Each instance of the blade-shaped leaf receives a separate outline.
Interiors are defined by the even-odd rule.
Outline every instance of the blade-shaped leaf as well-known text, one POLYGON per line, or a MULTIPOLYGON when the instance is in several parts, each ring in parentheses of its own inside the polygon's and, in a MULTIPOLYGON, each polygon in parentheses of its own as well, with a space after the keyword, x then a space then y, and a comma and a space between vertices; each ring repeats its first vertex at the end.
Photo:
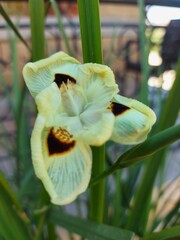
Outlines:
POLYGON ((117 161, 116 161, 114 165, 105 171, 100 175, 94 179, 92 180, 91 184, 95 184, 98 180, 111 174, 117 170, 131 165, 137 163, 142 160, 151 155, 152 155, 168 145, 169 144, 179 139, 180 139, 180 125, 178 125, 167 129, 155 135, 148 139, 144 142, 132 148, 119 157, 117 161))
POLYGON ((69 55, 73 56, 73 52, 70 46, 69 40, 64 27, 61 15, 59 11, 58 6, 55 0, 50 0, 51 4, 57 19, 58 23, 59 30, 61 34, 65 44, 67 51, 69 55))
POLYGON ((0 5, 0 14, 2 15, 6 22, 16 35, 22 42, 26 47, 30 52, 31 50, 27 43, 18 30, 14 24, 11 20, 1 4, 0 5))
POLYGON ((0 173, 0 194, 1 192, 0 199, 0 236, 1 236, 6 240, 11 240, 9 239, 18 240, 29 240, 31 239, 28 227, 28 220, 25 214, 21 208, 12 190, 2 175, 0 173))
POLYGON ((180 239, 180 226, 174 226, 174 227, 160 231, 161 232, 154 233, 148 236, 143 238, 143 240, 168 240, 173 239, 171 240, 175 239, 173 240, 178 239, 180 239))
POLYGON ((67 229, 68 231, 76 233, 82 236, 83 237, 88 238, 88 240, 121 240, 119 239, 126 240, 132 240, 134 235, 133 232, 126 230, 121 229, 103 224, 96 223, 92 221, 87 220, 80 218, 65 214, 56 210, 54 210, 53 212, 52 210, 50 217, 50 221, 54 223, 67 229))

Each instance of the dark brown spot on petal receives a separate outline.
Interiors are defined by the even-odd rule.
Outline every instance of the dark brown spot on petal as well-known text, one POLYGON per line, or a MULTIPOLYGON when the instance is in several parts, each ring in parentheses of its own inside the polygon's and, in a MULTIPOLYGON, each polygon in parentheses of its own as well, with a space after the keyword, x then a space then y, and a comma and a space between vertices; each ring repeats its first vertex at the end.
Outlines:
POLYGON ((116 103, 117 102, 112 102, 109 107, 110 110, 111 108, 112 113, 116 116, 123 114, 124 112, 130 109, 130 108, 122 104, 116 103))
POLYGON ((72 136, 73 137, 67 130, 59 128, 59 129, 55 131, 53 128, 52 128, 49 133, 47 138, 47 142, 48 150, 50 156, 55 155, 67 153, 71 151, 74 147, 75 145, 75 141, 72 140, 72 136))
POLYGON ((62 74, 58 73, 59 74, 55 74, 55 78, 54 81, 58 86, 60 88, 62 84, 63 83, 67 85, 68 81, 75 84, 76 82, 76 80, 72 77, 71 76, 66 74, 62 74))

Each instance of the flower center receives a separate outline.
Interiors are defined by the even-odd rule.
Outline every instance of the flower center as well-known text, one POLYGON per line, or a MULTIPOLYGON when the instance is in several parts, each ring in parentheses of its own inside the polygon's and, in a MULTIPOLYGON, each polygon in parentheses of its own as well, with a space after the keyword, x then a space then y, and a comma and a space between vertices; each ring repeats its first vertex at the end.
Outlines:
POLYGON ((58 128, 55 132, 55 130, 52 131, 55 137, 56 138, 60 140, 61 142, 66 143, 67 143, 67 144, 72 142, 72 137, 73 137, 66 129, 58 128))
POLYGON ((55 78, 54 81, 57 85, 59 88, 60 88, 63 83, 66 84, 70 81, 72 83, 76 84, 76 80, 71 76, 66 74, 58 73, 59 74, 55 74, 55 78))
POLYGON ((83 112, 85 107, 87 103, 87 100, 84 94, 82 87, 78 85, 73 83, 69 80, 68 80, 66 84, 63 82, 60 89, 62 98, 62 103, 65 111, 70 117, 74 116, 78 116, 83 112))

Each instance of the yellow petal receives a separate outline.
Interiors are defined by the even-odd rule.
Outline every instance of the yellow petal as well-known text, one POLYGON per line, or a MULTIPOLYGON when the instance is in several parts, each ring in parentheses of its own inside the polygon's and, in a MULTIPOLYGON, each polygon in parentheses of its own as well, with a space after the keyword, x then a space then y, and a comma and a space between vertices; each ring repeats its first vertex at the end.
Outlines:
POLYGON ((136 100, 127 98, 117 95, 116 95, 111 104, 110 107, 115 116, 115 123, 111 138, 113 141, 124 144, 137 144, 144 141, 147 137, 147 136, 150 131, 156 120, 156 116, 154 112, 148 107, 140 102, 136 100))
POLYGON ((80 68, 84 74, 88 75, 87 76, 81 83, 84 89, 87 100, 89 104, 93 105, 93 104, 101 106, 106 105, 119 90, 117 84, 115 83, 115 79, 114 75, 112 71, 108 66, 99 64, 87 63, 88 64, 81 65, 80 68))
POLYGON ((57 85, 54 83, 51 84, 51 85, 43 90, 38 94, 37 95, 35 99, 37 105, 38 111, 41 115, 46 116, 48 119, 50 116, 54 117, 53 115, 60 109, 61 99, 61 95, 57 85))
POLYGON ((94 109, 89 109, 82 114, 80 116, 80 120, 83 126, 83 127, 82 131, 79 131, 78 136, 78 138, 83 140, 85 142, 93 146, 99 146, 105 143, 110 137, 111 136, 114 124, 114 118, 113 114, 109 111, 102 110, 97 108, 94 109))
POLYGON ((63 52, 58 52, 45 59, 43 59, 33 63, 31 62, 26 64, 24 68, 23 69, 23 76, 25 80, 27 86, 33 97, 34 97, 40 92, 47 87, 54 81, 55 81, 55 74, 61 73, 63 74, 64 73, 70 75, 74 73, 75 66, 81 63, 75 59, 63 52))
POLYGON ((81 142, 74 141, 72 136, 66 129, 56 128, 45 128, 45 120, 42 116, 38 115, 33 131, 31 140, 32 158, 35 171, 38 178, 40 178, 51 198, 51 201, 55 204, 62 205, 67 204, 71 202, 81 193, 85 191, 88 185, 90 179, 91 171, 91 163, 92 161, 91 150, 89 146, 81 142))

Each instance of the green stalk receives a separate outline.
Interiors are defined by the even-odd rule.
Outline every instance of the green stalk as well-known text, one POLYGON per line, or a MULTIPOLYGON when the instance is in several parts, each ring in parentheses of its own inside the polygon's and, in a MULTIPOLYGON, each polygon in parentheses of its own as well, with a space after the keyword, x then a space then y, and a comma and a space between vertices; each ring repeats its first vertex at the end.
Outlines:
POLYGON ((102 59, 102 55, 101 34, 101 29, 99 11, 99 1, 97 0, 90 0, 92 1, 86 0, 78 0, 78 5, 80 22, 81 36, 83 55, 84 62, 90 62, 99 63, 101 64, 103 60, 102 59))
POLYGON ((40 240, 42 236, 43 228, 43 227, 45 223, 46 216, 46 212, 43 212, 39 218, 37 229, 37 231, 35 235, 34 240, 40 240))
POLYGON ((57 238, 55 228, 56 228, 55 225, 56 224, 50 223, 48 221, 47 226, 48 234, 49 238, 47 239, 52 240, 56 240, 57 238))
MULTIPOLYGON (((85 63, 89 62, 98 63, 102 64, 102 56, 101 33, 100 21, 99 10, 99 0, 78 0, 78 5, 80 22, 81 36, 82 45, 83 53, 83 58, 85 63)), ((103 221, 104 199, 104 182, 102 179, 97 185, 93 186, 90 190, 90 199, 89 218, 100 223, 103 221)), ((93 161, 92 176, 96 176, 101 173, 104 169, 105 159, 105 145, 100 147, 92 147, 93 155, 93 161)))
POLYGON ((145 33, 146 29, 145 22, 145 0, 138 0, 138 4, 140 17, 139 30, 140 35, 139 36, 140 40, 140 44, 141 68, 141 73, 142 71, 141 77, 142 75, 141 83, 141 87, 139 96, 139 100, 145 104, 148 105, 148 87, 147 80, 149 75, 149 71, 148 58, 148 53, 147 42, 145 33))
POLYGON ((115 184, 115 188, 117 190, 114 192, 113 201, 113 214, 112 225, 115 226, 119 227, 121 225, 122 221, 122 217, 123 213, 122 212, 122 208, 119 206, 122 206, 123 202, 122 204, 122 190, 121 175, 121 171, 117 171, 114 175, 115 184))
MULTIPOLYGON (((104 180, 100 180, 97 184, 90 188, 90 199, 89 218, 92 220, 94 220, 100 223, 103 222, 104 204, 104 180)), ((93 152, 93 159, 92 176, 93 178, 103 172, 103 171, 105 167, 105 147, 104 145, 101 147, 94 147, 92 148, 93 152)))
POLYGON ((44 22, 44 18, 45 14, 44 7, 44 0, 29 0, 30 19, 31 32, 32 50, 32 61, 36 61, 41 59, 45 57, 45 36, 44 31, 45 33, 44 22))

